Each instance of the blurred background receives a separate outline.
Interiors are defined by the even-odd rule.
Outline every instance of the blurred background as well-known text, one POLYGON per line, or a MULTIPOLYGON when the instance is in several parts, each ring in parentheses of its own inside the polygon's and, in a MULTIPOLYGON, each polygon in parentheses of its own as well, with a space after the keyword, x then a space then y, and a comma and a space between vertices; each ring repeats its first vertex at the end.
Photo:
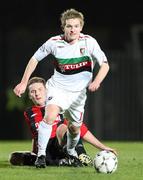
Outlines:
MULTIPOLYGON (((0 139, 30 139, 30 133, 23 116, 23 110, 30 105, 26 94, 20 99, 15 96, 12 90, 21 79, 24 71, 29 59, 33 54, 49 37, 62 33, 59 19, 62 12, 69 8, 74 8, 82 12, 85 17, 85 25, 83 31, 85 34, 89 34, 96 39, 105 53, 109 61, 110 67, 110 71, 98 92, 94 93, 88 93, 87 103, 85 109, 85 114, 84 121, 92 132, 99 138, 105 140, 143 140, 143 52, 143 19, 142 2, 134 1, 125 6, 124 1, 114 1, 114 2, 98 0, 66 1, 44 0, 15 0, 11 1, 3 1, 0 7, 0 93, 0 115, 1 119, 0 132, 0 139)), ((47 79, 50 77, 53 72, 52 57, 48 56, 42 61, 32 76, 41 76, 47 79)))

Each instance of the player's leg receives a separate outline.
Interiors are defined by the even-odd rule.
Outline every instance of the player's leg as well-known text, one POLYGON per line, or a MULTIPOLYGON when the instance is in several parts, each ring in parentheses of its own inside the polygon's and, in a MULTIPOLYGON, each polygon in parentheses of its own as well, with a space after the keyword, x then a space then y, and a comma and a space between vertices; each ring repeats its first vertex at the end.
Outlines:
POLYGON ((11 153, 9 158, 9 162, 13 165, 19 166, 30 165, 28 166, 33 166, 37 157, 37 155, 29 151, 16 151, 12 153, 11 153))
POLYGON ((83 153, 86 154, 86 150, 85 149, 82 141, 81 138, 80 138, 77 144, 76 148, 75 148, 78 155, 78 156, 83 153))
MULTIPOLYGON (((64 146, 65 144, 66 143, 68 147, 67 150, 69 150, 68 154, 69 152, 69 154, 77 157, 77 154, 75 150, 75 147, 78 142, 80 136, 79 129, 78 127, 77 131, 78 130, 77 132, 76 131, 76 127, 69 122, 70 123, 64 124, 60 124, 57 129, 56 134, 58 141, 60 146, 64 146), (65 133, 67 137, 68 135, 68 142, 66 137, 66 141, 65 138, 65 133), (76 136, 76 133, 77 133, 77 135, 79 136, 76 136), (69 146, 70 144, 70 148, 69 146)), ((66 114, 66 118, 68 116, 69 118, 68 113, 69 112, 64 113, 66 114)))
POLYGON ((78 161, 80 160, 72 160, 74 159, 72 158, 76 159, 74 157, 75 155, 76 158, 77 159, 77 155, 76 151, 74 156, 72 155, 73 156, 69 156, 69 154, 67 152, 67 124, 60 124, 57 129, 56 134, 58 141, 61 151, 65 151, 64 152, 65 157, 59 160, 59 165, 62 166, 79 166, 82 164, 78 161), (74 162, 75 161, 77 162, 74 162))
MULTIPOLYGON (((78 157, 82 164, 86 166, 90 165, 92 161, 89 155, 87 154, 81 139, 80 138, 77 144, 75 149, 78 155, 78 157)), ((66 136, 67 129, 67 125, 65 124, 60 124, 58 128, 57 129, 56 133, 58 141, 60 146, 63 147, 67 144, 67 134, 66 136)), ((69 166, 69 161, 67 164, 67 160, 65 163, 65 161, 61 161, 62 163, 60 164, 65 164, 69 166)))
POLYGON ((59 114, 62 108, 62 110, 66 109, 67 106, 69 106, 69 105, 65 105, 66 100, 65 93, 66 92, 61 92, 63 91, 58 88, 54 87, 49 84, 48 87, 48 95, 46 99, 46 109, 44 120, 41 124, 40 122, 38 137, 38 157, 35 163, 36 167, 45 167, 46 162, 45 161, 45 155, 46 147, 48 143, 52 129, 52 124, 55 119, 56 119, 58 114, 59 114))
POLYGON ((44 118, 42 122, 40 122, 38 130, 38 156, 36 160, 35 165, 38 168, 45 168, 46 164, 46 148, 49 141, 50 135, 51 137, 52 127, 53 121, 54 121, 59 113, 60 110, 58 106, 54 105, 50 105, 52 104, 45 106, 45 114, 44 118))
POLYGON ((76 147, 76 151, 78 155, 78 157, 82 164, 86 166, 92 165, 92 159, 91 158, 87 153, 85 149, 81 138, 80 139, 76 147))
POLYGON ((77 153, 75 149, 76 145, 77 145, 80 138, 80 127, 77 127, 70 123, 68 124, 67 137, 67 150, 68 154, 73 156, 78 157, 77 153))
POLYGON ((67 129, 67 124, 61 123, 63 124, 60 124, 57 128, 56 132, 56 136, 58 140, 58 142, 61 147, 65 145, 67 141, 66 135, 67 129))
MULTIPOLYGON (((82 164, 86 166, 88 166, 92 165, 92 159, 91 158, 87 153, 85 149, 81 138, 80 138, 75 148, 76 151, 79 159, 82 164)), ((67 140, 67 137, 66 132, 60 141, 62 146, 65 148, 65 146, 67 143, 66 144, 67 140)), ((60 131, 62 131, 62 127, 61 125, 60 131)))
POLYGON ((57 145, 57 141, 56 137, 54 138, 50 138, 50 139, 47 146, 46 151, 46 165, 49 166, 49 165, 52 166, 58 166, 57 153, 58 149, 57 145))
POLYGON ((63 151, 63 150, 59 144, 57 138, 55 137, 56 138, 51 138, 49 141, 46 152, 46 165, 55 166, 69 166, 71 165, 69 159, 68 159, 63 151))
POLYGON ((84 108, 86 97, 86 90, 83 91, 78 93, 73 93, 72 97, 73 95, 74 100, 72 104, 66 113, 67 119, 69 120, 67 134, 67 152, 70 157, 74 157, 76 163, 77 160, 77 162, 79 161, 77 153, 75 149, 76 146, 80 138, 80 127, 82 123, 83 120, 84 108))
MULTIPOLYGON (((75 149, 76 146, 79 140, 80 136, 80 127, 77 127, 72 124, 70 120, 68 124, 68 129, 66 133, 67 137, 66 135, 67 138, 65 139, 67 139, 66 146, 65 145, 63 149, 66 155, 70 161, 71 165, 72 166, 76 166, 74 167, 81 166, 82 166, 82 163, 79 161, 77 153, 75 149)), ((68 119, 71 118, 69 114, 66 111, 66 117, 68 117, 68 119)))

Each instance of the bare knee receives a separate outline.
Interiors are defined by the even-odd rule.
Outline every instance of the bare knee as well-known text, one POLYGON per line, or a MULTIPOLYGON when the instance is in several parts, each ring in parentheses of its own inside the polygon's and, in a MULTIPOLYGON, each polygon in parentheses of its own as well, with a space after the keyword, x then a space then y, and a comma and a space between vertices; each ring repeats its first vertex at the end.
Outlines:
POLYGON ((71 134, 75 136, 79 133, 80 127, 77 127, 72 124, 69 124, 68 129, 70 133, 71 134))
POLYGON ((45 107, 45 114, 43 120, 48 124, 53 124, 54 121, 57 117, 60 111, 60 108, 58 106, 54 105, 49 105, 45 107))
POLYGON ((63 124, 62 124, 57 128, 56 133, 56 135, 59 143, 61 146, 63 138, 67 130, 67 125, 63 124))

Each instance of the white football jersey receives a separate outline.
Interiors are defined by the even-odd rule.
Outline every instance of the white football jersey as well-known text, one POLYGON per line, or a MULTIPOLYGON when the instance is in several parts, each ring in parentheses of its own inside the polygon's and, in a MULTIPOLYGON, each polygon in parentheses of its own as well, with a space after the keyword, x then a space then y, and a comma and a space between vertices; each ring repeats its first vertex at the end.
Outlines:
POLYGON ((51 54, 55 57, 54 64, 55 66, 54 75, 48 80, 51 85, 71 91, 80 91, 87 87, 89 83, 92 79, 92 73, 94 66, 97 61, 100 66, 103 62, 107 62, 107 59, 104 53, 97 42, 94 38, 88 35, 85 35, 81 33, 78 41, 72 45, 65 41, 63 37, 65 37, 63 35, 59 35, 51 38, 44 43, 35 53, 34 56, 38 61, 40 61, 46 57, 47 55, 51 54))

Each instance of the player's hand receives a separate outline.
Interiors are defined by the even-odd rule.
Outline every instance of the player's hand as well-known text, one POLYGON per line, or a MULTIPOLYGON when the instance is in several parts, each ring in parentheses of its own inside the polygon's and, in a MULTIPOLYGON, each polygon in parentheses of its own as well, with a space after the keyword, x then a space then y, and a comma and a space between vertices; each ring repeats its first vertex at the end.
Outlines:
POLYGON ((103 150, 105 150, 113 152, 116 156, 117 154, 116 150, 108 147, 103 150))
POLYGON ((22 97, 20 96, 25 92, 26 88, 26 84, 22 82, 20 83, 15 87, 13 91, 14 91, 14 92, 18 97, 22 97))
POLYGON ((90 83, 88 87, 88 90, 92 92, 96 91, 96 89, 97 91, 100 86, 100 84, 94 81, 90 83))

